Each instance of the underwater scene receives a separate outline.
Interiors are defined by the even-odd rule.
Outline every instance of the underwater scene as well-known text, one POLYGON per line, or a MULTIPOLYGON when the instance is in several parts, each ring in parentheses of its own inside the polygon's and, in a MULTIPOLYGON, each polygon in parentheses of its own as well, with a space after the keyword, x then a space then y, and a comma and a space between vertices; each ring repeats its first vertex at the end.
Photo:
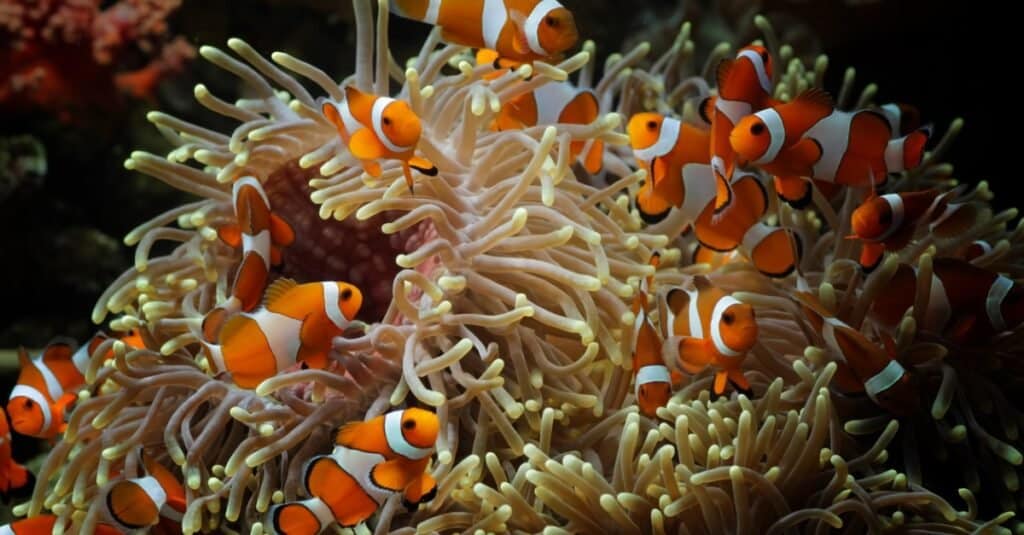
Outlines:
MULTIPOLYGON (((0 0, 0 413, 0 534, 653 534, 1024 534, 1020 479, 1024 441, 1024 228, 1007 181, 989 181, 1009 167, 993 157, 992 113, 1008 98, 946 57, 981 10, 916 0, 648 0, 0 0)), ((998 49, 979 38, 963 52, 998 49)))

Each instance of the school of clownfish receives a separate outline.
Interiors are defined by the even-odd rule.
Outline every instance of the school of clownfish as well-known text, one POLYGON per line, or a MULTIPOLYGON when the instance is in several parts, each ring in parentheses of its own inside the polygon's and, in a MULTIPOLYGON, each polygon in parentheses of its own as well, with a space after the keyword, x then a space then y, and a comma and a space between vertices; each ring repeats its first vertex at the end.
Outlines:
MULTIPOLYGON (((890 174, 912 169, 921 163, 930 132, 911 106, 892 104, 849 112, 836 109, 827 93, 811 88, 786 103, 772 98, 772 61, 768 50, 757 44, 745 47, 718 67, 716 95, 699 104, 702 126, 657 113, 636 113, 626 127, 633 154, 646 177, 632 201, 642 220, 652 225, 679 209, 699 241, 693 262, 719 263, 743 255, 764 275, 781 279, 797 269, 802 247, 795 233, 762 222, 770 202, 761 177, 770 176, 777 196, 796 209, 807 207, 816 191, 829 198, 843 185, 868 191, 851 218, 852 238, 861 241, 860 265, 866 273, 879 266, 885 254, 906 248, 921 225, 935 235, 956 234, 970 215, 956 199, 961 190, 879 194, 890 174)), ((356 319, 363 301, 359 287, 340 281, 304 283, 270 276, 296 233, 274 212, 259 180, 246 175, 234 181, 232 199, 236 223, 219 228, 219 239, 242 252, 229 297, 206 315, 200 327, 208 367, 241 388, 254 389, 266 378, 298 367, 325 368, 334 337, 366 326, 356 319)), ((304 483, 309 499, 273 506, 266 525, 278 534, 314 534, 333 523, 352 527, 368 519, 391 493, 400 493, 409 507, 431 500, 438 488, 427 470, 438 432, 437 415, 422 409, 408 408, 343 426, 336 435, 334 452, 315 457, 306 466, 304 483)), ((684 378, 713 366, 712 394, 719 397, 729 388, 752 395, 741 364, 759 337, 754 309, 697 275, 686 285, 655 292, 653 276, 640 281, 633 303, 632 352, 636 403, 643 414, 653 416, 684 378), (662 346, 676 343, 678 362, 666 362, 662 346), (657 310, 657 328, 649 313, 652 304, 657 310)), ((439 26, 445 42, 478 48, 477 62, 494 65, 495 75, 523 63, 559 58, 578 41, 572 14, 555 0, 396 0, 389 5, 393 14, 439 26)), ((92 357, 107 336, 101 333, 76 350, 74 341, 56 340, 35 357, 20 349, 21 371, 0 426, 0 495, 23 497, 35 482, 32 474, 12 458, 8 418, 17 434, 53 440, 63 431, 92 357)), ((971 343, 1024 324, 1024 288, 1009 278, 969 263, 992 248, 981 241, 972 243, 956 258, 935 259, 923 328, 957 343, 971 343)), ((410 193, 414 187, 413 170, 430 177, 438 172, 429 160, 415 154, 423 128, 407 102, 346 87, 343 101, 321 100, 321 111, 367 174, 381 176, 380 160, 399 160, 410 193)), ((913 414, 919 403, 914 376, 895 359, 893 341, 882 334, 881 346, 832 315, 811 292, 796 292, 797 303, 828 348, 838 357, 837 387, 847 393, 862 393, 893 415, 913 414)), ((173 472, 143 451, 144 476, 117 480, 105 491, 109 524, 100 523, 98 534, 149 528, 156 533, 177 533, 186 504, 184 488, 173 472)), ((567 81, 547 83, 504 104, 489 128, 505 131, 560 123, 589 124, 600 116, 596 95, 567 81)), ((872 311, 883 325, 895 326, 914 303, 917 267, 899 265, 890 290, 873 302, 872 311)), ((589 173, 601 171, 604 143, 573 141, 570 152, 589 173)), ((51 533, 58 519, 43 515, 0 526, 0 534, 51 533)), ((132 348, 146 348, 145 336, 133 331, 119 339, 132 348)), ((656 269, 661 257, 655 252, 650 261, 656 269)))

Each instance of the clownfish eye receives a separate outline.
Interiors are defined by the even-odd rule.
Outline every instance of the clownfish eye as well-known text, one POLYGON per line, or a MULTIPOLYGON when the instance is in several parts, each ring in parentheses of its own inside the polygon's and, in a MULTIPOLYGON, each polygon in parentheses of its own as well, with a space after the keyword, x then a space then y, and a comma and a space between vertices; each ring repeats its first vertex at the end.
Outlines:
POLYGON ((557 18, 550 16, 546 16, 548 17, 545 17, 544 21, 547 26, 553 27, 557 27, 559 23, 557 18))
POLYGON ((735 320, 734 314, 731 312, 727 312, 723 314, 722 318, 723 322, 727 325, 731 325, 735 320))
POLYGON ((762 50, 764 51, 761 51, 760 56, 762 60, 763 61, 767 63, 768 62, 770 57, 769 56, 768 52, 766 50, 762 50))
POLYGON ((751 126, 750 130, 751 134, 755 135, 759 135, 763 133, 765 129, 764 123, 756 122, 751 126))
POLYGON ((403 421, 403 428, 406 429, 410 430, 415 428, 416 424, 415 420, 410 419, 403 421))
POLYGON ((641 397, 646 397, 647 395, 645 386, 640 386, 639 391, 640 398, 641 397))
POLYGON ((391 125, 391 121, 389 118, 385 117, 383 117, 382 120, 382 124, 386 126, 387 126, 391 125))
POLYGON ((657 122, 653 120, 649 120, 646 125, 648 129, 653 131, 658 127, 657 122))
POLYGON ((27 399, 26 397, 25 404, 26 409, 32 409, 34 405, 34 403, 31 399, 27 399))
POLYGON ((340 297, 344 301, 346 301, 350 299, 352 295, 352 290, 349 288, 345 288, 341 293, 340 297))

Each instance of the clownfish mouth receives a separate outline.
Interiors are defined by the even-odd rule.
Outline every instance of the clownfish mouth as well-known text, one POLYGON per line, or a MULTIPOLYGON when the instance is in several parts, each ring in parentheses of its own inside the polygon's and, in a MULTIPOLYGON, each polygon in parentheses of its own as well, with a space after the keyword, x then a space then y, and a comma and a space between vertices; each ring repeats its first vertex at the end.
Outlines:
MULTIPOLYGON (((279 169, 268 177, 264 185, 273 212, 287 222, 295 232, 295 241, 282 250, 282 263, 272 269, 271 277, 289 277, 300 283, 320 281, 343 281, 356 285, 363 292, 363 304, 357 318, 367 323, 382 321, 391 303, 394 279, 401 269, 394 261, 398 255, 413 251, 432 237, 436 231, 428 220, 393 234, 383 234, 381 226, 402 214, 397 212, 385 212, 366 220, 359 220, 353 215, 341 221, 332 218, 322 219, 319 215, 319 206, 310 200, 311 188, 307 185, 315 171, 302 169, 294 162, 279 169)), ((429 260, 416 267, 419 272, 428 273, 437 264, 429 260)))

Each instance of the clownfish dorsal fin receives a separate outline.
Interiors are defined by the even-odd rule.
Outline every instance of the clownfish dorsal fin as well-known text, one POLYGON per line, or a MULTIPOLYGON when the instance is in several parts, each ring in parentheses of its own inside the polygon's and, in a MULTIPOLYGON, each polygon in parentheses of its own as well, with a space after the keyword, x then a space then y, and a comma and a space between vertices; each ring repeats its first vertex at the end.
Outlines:
POLYGON ((730 58, 726 58, 720 61, 716 69, 716 82, 718 89, 720 95, 731 69, 734 64, 735 60, 730 58))
POLYGON ((18 354, 19 368, 23 370, 28 368, 32 366, 31 358, 27 350, 23 346, 19 346, 18 350, 18 354))
POLYGON ((365 110, 366 115, 370 113, 376 99, 374 95, 360 91, 355 86, 349 85, 344 88, 346 100, 350 110, 358 119, 359 113, 357 110, 365 110))
POLYGON ((363 430, 362 424, 366 422, 360 421, 355 421, 344 424, 340 427, 336 435, 335 444, 343 446, 349 446, 355 442, 356 438, 363 430))
POLYGON ((76 342, 65 337, 57 337, 50 341, 44 349, 42 354, 44 361, 51 361, 65 359, 70 359, 76 346, 76 342))
POLYGON ((792 102, 799 102, 821 108, 830 110, 834 108, 834 103, 832 98, 829 93, 820 88, 814 87, 801 92, 792 102))
POLYGON ((715 101, 715 97, 705 97, 699 104, 697 108, 700 118, 708 125, 712 125, 712 118, 714 111, 715 101))
POLYGON ((299 285, 295 280, 284 277, 277 279, 269 285, 266 291, 263 304, 265 308, 273 305, 286 294, 297 286, 299 285))
POLYGON ((87 356, 91 356, 96 350, 104 341, 108 339, 107 335, 101 331, 99 331, 89 340, 87 352, 88 350, 87 356))

